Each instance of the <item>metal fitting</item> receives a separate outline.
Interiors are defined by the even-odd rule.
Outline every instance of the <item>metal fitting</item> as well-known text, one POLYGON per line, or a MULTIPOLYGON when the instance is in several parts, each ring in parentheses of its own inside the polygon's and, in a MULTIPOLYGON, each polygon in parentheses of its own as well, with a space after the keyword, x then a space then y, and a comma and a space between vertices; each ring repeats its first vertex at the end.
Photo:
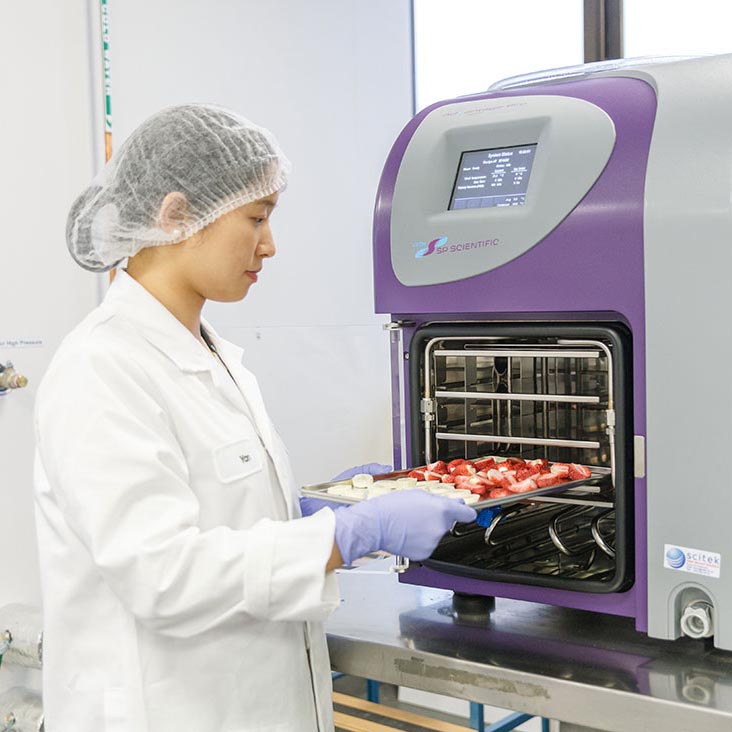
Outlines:
POLYGON ((9 389, 16 389, 25 387, 28 383, 28 379, 15 371, 12 362, 8 361, 5 365, 0 364, 0 394, 6 393, 9 389))
POLYGON ((714 627, 713 606, 708 602, 701 600, 697 600, 687 605, 684 609, 681 616, 680 623, 681 630, 683 634, 689 637, 699 639, 713 636, 714 632, 714 627))

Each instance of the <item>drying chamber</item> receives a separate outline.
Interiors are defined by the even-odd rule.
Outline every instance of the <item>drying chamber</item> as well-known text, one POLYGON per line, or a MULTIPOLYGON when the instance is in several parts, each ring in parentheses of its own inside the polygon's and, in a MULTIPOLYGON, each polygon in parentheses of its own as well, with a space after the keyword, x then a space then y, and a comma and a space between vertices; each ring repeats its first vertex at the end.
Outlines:
POLYGON ((473 595, 506 597, 633 617, 637 628, 659 638, 714 636, 716 646, 732 650, 732 629, 724 614, 732 610, 732 581, 722 564, 731 544, 728 528, 728 457, 732 436, 727 409, 732 402, 732 385, 726 374, 732 355, 726 324, 732 297, 727 281, 732 264, 732 56, 592 65, 508 80, 483 93, 433 104, 412 118, 391 148, 380 182, 374 217, 374 274, 376 311, 391 315, 394 458, 397 467, 492 454, 590 465, 596 478, 581 488, 508 506, 484 526, 472 526, 444 539, 430 559, 407 567, 400 580, 473 595))

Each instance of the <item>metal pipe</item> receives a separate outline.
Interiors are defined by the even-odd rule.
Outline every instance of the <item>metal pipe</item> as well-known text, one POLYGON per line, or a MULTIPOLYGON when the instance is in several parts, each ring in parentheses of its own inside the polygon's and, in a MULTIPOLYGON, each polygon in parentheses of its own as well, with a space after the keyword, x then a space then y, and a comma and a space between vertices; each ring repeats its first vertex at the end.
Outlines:
POLYGON ((469 442, 504 443, 512 444, 541 445, 561 447, 570 447, 596 449, 600 447, 600 443, 595 441, 570 440, 554 439, 515 437, 503 435, 481 435, 437 432, 435 436, 438 439, 469 442))
POLYGON ((564 403, 579 403, 600 404, 600 397, 596 396, 554 395, 545 395, 533 393, 524 393, 476 392, 457 392, 440 390, 435 392, 435 397, 444 398, 487 400, 528 401, 534 401, 564 403))
MULTIPOLYGON (((586 351, 552 350, 544 350, 518 349, 514 348, 507 349, 493 348, 489 349, 453 350, 437 350, 433 352, 433 356, 505 357, 534 358, 597 358, 601 355, 599 350, 586 351)), ((584 342, 571 341, 566 343, 584 345, 584 342)), ((558 341, 562 343, 566 341, 558 341)))

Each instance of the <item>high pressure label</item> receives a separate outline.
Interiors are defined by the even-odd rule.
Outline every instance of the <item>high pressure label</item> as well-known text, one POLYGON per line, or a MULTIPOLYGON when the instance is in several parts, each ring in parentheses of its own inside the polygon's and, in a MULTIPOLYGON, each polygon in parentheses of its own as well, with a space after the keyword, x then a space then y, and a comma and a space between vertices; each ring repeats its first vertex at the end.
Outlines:
POLYGON ((721 569, 721 554, 713 552, 674 545, 664 544, 664 567, 672 570, 688 572, 709 577, 719 578, 721 569))

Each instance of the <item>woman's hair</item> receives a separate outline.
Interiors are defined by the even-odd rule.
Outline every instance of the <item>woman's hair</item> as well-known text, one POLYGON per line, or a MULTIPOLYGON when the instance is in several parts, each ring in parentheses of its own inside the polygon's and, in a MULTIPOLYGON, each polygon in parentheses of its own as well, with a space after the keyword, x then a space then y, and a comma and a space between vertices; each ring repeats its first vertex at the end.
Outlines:
POLYGON ((66 235, 69 251, 77 263, 90 271, 106 271, 146 247, 180 242, 234 209, 283 189, 291 167, 271 133, 228 110, 213 105, 187 104, 164 109, 147 120, 134 130, 100 173, 72 204, 67 221, 66 235), (184 215, 172 231, 161 228, 158 217, 164 198, 171 193, 181 193, 185 199, 184 215))

